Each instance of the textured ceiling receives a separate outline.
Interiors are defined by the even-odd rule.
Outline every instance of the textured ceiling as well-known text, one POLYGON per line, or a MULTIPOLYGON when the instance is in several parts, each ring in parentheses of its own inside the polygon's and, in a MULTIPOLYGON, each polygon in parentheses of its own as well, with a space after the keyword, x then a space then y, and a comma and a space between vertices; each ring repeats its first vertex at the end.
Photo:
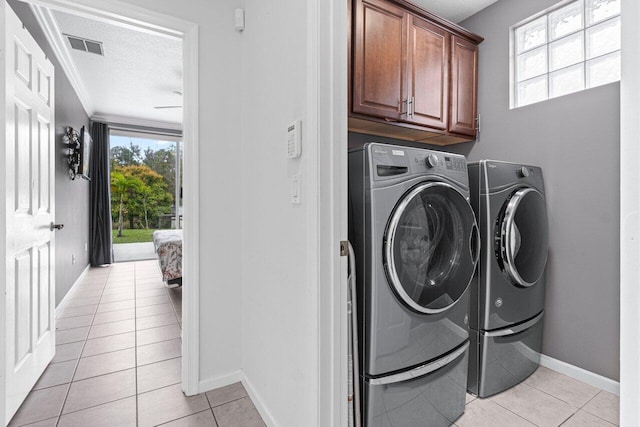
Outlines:
POLYGON ((458 23, 487 7, 498 0, 409 0, 413 3, 435 14, 455 23, 458 23))
POLYGON ((95 110, 93 115, 102 116, 117 116, 177 124, 182 123, 182 108, 168 109, 155 109, 154 106, 182 105, 182 97, 173 91, 182 92, 182 43, 178 40, 141 32, 53 10, 53 15, 62 33, 102 42, 104 52, 103 56, 71 49, 66 38, 66 43, 79 76, 87 91, 95 110))

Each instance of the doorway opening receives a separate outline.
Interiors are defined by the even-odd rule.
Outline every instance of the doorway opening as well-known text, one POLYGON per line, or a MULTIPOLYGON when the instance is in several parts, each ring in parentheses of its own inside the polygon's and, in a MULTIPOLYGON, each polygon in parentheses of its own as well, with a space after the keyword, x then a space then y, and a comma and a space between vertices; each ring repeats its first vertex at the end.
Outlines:
MULTIPOLYGON (((154 238, 163 234, 160 230, 182 230, 184 219, 182 197, 182 143, 180 138, 157 135, 142 136, 138 134, 113 129, 110 133, 110 162, 113 262, 127 262, 153 259, 157 257, 154 238)), ((180 236, 182 231, 176 231, 174 236, 180 236)))
MULTIPOLYGON (((180 169, 184 189, 180 209, 188 220, 182 223, 184 233, 183 250, 185 257, 182 270, 183 281, 187 288, 184 292, 184 314, 180 316, 182 331, 181 349, 182 357, 181 363, 182 391, 189 396, 199 393, 199 232, 199 216, 197 195, 199 191, 198 132, 198 95, 199 91, 198 62, 198 24, 143 8, 134 8, 126 4, 103 3, 97 6, 85 1, 33 0, 24 0, 32 9, 56 56, 62 58, 59 74, 69 74, 67 69, 70 50, 65 44, 65 39, 56 34, 57 26, 49 24, 54 11, 73 16, 88 18, 101 25, 111 25, 124 30, 133 30, 143 34, 156 35, 167 40, 177 40, 182 53, 179 63, 182 88, 162 86, 166 93, 176 95, 179 88, 181 100, 155 100, 150 108, 161 109, 168 114, 172 112, 178 113, 182 124, 177 141, 180 158, 185 167, 180 169), (169 109, 163 106, 180 104, 183 108, 169 109)), ((141 120, 136 123, 124 120, 127 115, 122 113, 130 106, 125 102, 118 103, 118 113, 114 115, 95 108, 91 100, 86 102, 87 89, 81 84, 79 91, 73 75, 71 83, 88 115, 94 120, 114 124, 126 124, 126 128, 148 134, 149 129, 157 130, 165 128, 153 120, 141 120)), ((88 61, 103 60, 98 56, 86 56, 88 61)), ((161 68, 157 70, 168 69, 177 75, 177 67, 161 68)), ((158 132, 153 131, 153 139, 158 132)), ((107 91, 104 96, 112 95, 107 91)), ((123 71, 128 69, 123 65, 123 71)), ((137 98, 144 99, 144 95, 137 98)))

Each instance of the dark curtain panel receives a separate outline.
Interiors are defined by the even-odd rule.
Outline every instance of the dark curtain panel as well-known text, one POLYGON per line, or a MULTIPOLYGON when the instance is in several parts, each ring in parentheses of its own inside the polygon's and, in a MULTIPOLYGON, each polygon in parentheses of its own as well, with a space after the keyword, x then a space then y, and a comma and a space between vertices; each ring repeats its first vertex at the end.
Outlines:
POLYGON ((90 189, 90 199, 91 207, 90 211, 91 243, 90 261, 92 266, 97 266, 112 263, 112 243, 110 193, 110 182, 109 161, 110 157, 109 144, 109 130, 107 125, 103 123, 92 122, 91 133, 93 141, 93 148, 89 173, 91 178, 90 189))

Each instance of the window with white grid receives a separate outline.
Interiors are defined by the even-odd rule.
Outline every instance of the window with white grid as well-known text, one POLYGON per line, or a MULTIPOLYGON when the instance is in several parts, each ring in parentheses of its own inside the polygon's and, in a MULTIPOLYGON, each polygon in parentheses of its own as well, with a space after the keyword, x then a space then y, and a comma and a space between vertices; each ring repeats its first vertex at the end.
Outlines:
POLYGON ((576 0, 564 3, 542 15, 537 15, 521 24, 512 27, 512 108, 515 108, 620 80, 620 0, 576 0))

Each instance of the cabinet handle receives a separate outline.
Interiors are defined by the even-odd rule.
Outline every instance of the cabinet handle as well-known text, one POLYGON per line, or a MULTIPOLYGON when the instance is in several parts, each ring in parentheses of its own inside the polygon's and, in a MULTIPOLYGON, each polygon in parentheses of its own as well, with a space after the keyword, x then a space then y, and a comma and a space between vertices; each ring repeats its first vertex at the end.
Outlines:
POLYGON ((408 104, 409 118, 412 119, 414 118, 415 105, 415 97, 412 96, 410 100, 408 100, 408 104))
POLYGON ((412 97, 402 102, 402 104, 406 104, 407 106, 406 112, 402 111, 401 112, 401 116, 407 116, 408 119, 413 119, 414 111, 414 107, 415 97, 412 97))
POLYGON ((404 101, 401 101, 401 116, 407 116, 408 119, 410 115, 410 102, 408 99, 404 101), (407 106, 406 110, 403 111, 402 106, 404 106, 405 103, 407 106))

